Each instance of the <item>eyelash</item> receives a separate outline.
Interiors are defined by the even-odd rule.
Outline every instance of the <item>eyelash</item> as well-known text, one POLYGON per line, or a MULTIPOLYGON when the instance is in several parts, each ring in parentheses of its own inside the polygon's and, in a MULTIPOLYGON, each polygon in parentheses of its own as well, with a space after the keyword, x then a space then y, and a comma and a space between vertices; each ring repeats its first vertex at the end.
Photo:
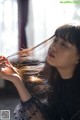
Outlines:
POLYGON ((54 43, 58 41, 57 39, 54 39, 54 43))
MULTIPOLYGON (((69 47, 64 43, 62 41, 61 45, 64 47, 69 47)), ((57 42, 59 40, 55 39, 53 43, 53 44, 57 42)))
POLYGON ((62 46, 66 47, 68 46, 64 43, 61 43, 62 46))

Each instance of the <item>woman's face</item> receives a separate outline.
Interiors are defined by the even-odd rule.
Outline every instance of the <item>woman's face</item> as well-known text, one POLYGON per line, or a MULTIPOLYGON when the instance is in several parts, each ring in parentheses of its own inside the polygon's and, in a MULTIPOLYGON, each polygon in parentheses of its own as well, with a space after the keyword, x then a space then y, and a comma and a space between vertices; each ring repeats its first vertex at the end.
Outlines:
POLYGON ((61 68, 74 67, 78 62, 79 56, 75 45, 73 45, 67 41, 64 40, 58 37, 55 37, 54 42, 52 43, 48 52, 47 58, 47 62, 51 65, 57 68, 61 68))

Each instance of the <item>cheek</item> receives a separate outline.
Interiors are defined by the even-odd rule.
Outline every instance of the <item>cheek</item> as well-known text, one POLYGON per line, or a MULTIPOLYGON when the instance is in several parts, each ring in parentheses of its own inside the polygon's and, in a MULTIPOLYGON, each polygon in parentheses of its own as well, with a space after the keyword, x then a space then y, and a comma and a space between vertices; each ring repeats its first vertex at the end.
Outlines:
POLYGON ((63 61, 61 63, 68 66, 71 65, 75 64, 76 60, 76 55, 72 53, 70 54, 71 53, 68 53, 64 54, 60 60, 61 61, 63 61))
POLYGON ((56 55, 55 59, 49 58, 47 58, 47 62, 51 65, 57 67, 66 67, 74 65, 76 61, 76 54, 77 53, 73 52, 68 51, 70 52, 61 51, 63 52, 59 51, 56 55))

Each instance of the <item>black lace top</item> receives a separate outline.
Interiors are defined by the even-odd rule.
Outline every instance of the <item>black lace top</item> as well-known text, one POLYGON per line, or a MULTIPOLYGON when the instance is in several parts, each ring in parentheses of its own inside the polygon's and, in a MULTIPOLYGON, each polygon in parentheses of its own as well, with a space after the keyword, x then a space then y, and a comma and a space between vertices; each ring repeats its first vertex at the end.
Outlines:
POLYGON ((71 78, 69 79, 64 79, 66 80, 62 79, 60 80, 60 84, 58 91, 59 89, 57 96, 58 94, 58 101, 57 99, 58 103, 57 101, 54 105, 52 103, 52 105, 50 104, 49 106, 49 103, 47 104, 40 103, 39 100, 38 100, 34 97, 33 96, 30 100, 23 103, 22 101, 21 104, 17 106, 14 112, 15 118, 15 120, 80 120, 80 80, 78 79, 76 80, 71 78))

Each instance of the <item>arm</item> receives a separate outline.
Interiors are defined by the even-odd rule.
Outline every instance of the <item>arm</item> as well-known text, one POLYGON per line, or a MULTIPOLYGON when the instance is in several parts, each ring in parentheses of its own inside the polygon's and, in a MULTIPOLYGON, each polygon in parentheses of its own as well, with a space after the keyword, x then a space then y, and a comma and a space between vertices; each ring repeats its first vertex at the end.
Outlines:
POLYGON ((31 97, 30 93, 28 92, 26 88, 21 79, 22 78, 17 78, 15 79, 14 77, 14 81, 12 81, 18 92, 21 100, 22 101, 24 102, 29 100, 31 97))
POLYGON ((16 88, 19 94, 21 101, 22 101, 21 104, 20 104, 16 107, 14 112, 15 118, 17 118, 16 120, 24 119, 25 120, 31 118, 31 120, 42 120, 40 119, 46 120, 42 118, 45 116, 44 115, 43 108, 42 110, 42 105, 40 104, 36 98, 32 97, 28 91, 27 90, 24 84, 23 83, 22 79, 21 78, 16 70, 10 63, 6 58, 1 56, 0 59, 0 77, 5 80, 7 80, 13 83, 13 84, 16 88), (4 60, 4 65, 3 63, 4 60))
POLYGON ((31 97, 30 93, 28 92, 24 84, 23 83, 22 79, 21 78, 17 72, 16 70, 5 57, 1 56, 0 57, 0 76, 1 78, 9 81, 13 83, 13 84, 16 88, 19 94, 21 101, 26 102, 24 101, 28 101, 31 97), (4 65, 3 63, 4 60, 4 65))

